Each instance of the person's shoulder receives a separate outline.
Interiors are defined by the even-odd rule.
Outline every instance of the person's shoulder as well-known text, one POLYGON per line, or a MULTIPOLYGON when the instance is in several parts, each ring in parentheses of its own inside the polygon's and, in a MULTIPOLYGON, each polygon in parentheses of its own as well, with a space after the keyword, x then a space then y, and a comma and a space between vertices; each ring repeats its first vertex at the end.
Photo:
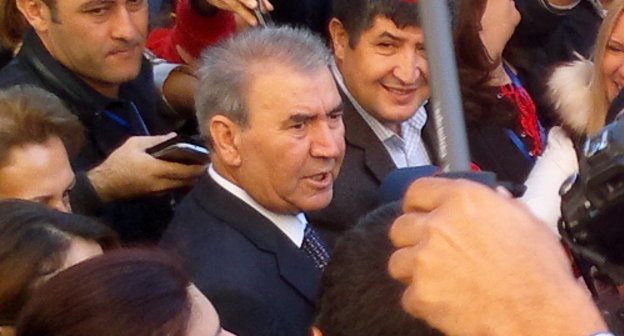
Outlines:
POLYGON ((29 67, 19 58, 15 58, 8 64, 0 70, 0 88, 6 88, 17 85, 31 85, 43 88, 45 88, 41 81, 29 67))
POLYGON ((186 228, 194 230, 200 229, 197 225, 198 221, 202 223, 202 227, 205 227, 222 222, 211 212, 211 204, 206 204, 209 200, 206 199, 207 195, 201 193, 201 190, 198 190, 198 186, 195 186, 176 207, 173 219, 170 224, 170 228, 186 228))

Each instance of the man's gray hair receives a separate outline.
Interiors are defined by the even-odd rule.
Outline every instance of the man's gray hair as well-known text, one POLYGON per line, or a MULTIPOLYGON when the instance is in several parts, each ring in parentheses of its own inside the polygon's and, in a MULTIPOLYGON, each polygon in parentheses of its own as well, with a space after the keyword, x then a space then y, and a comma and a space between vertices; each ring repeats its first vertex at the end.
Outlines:
MULTIPOLYGON (((206 138, 211 147, 212 142, 207 125, 208 121, 215 115, 223 115, 242 126, 247 126, 247 115, 246 92, 252 79, 252 68, 257 69, 257 65, 270 64, 277 64, 289 67, 296 73, 313 73, 328 66, 330 58, 329 51, 320 38, 308 30, 289 27, 261 27, 249 29, 206 50, 202 55, 202 65, 198 72, 200 83, 195 99, 195 105, 200 131, 206 138)), ((255 73, 263 74, 261 69, 255 73)), ((275 88, 265 88, 270 91, 275 88)))

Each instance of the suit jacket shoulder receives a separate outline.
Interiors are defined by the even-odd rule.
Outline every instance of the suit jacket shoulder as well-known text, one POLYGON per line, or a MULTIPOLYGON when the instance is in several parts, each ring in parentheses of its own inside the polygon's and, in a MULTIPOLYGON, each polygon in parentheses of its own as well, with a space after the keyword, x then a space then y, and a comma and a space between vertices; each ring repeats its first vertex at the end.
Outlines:
POLYGON ((387 174, 397 168, 382 143, 347 98, 343 97, 345 108, 344 115, 346 150, 345 157, 339 175, 334 184, 334 192, 332 201, 325 209, 309 213, 309 220, 314 223, 331 243, 338 234, 355 225, 360 217, 378 206, 377 191, 382 180, 387 174))
POLYGON ((206 175, 179 206, 172 222, 163 237, 162 245, 184 258, 197 286, 212 302, 219 313, 225 328, 240 335, 307 335, 309 326, 312 321, 314 305, 320 274, 314 263, 271 222, 246 204, 219 186, 206 175))

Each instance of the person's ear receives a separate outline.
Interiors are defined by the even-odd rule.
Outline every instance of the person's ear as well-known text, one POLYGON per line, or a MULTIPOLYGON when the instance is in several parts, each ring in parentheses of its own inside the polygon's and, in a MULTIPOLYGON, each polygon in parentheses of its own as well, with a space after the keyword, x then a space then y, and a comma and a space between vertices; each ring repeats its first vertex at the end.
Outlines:
POLYGON ((213 150, 218 157, 227 165, 237 167, 241 165, 240 144, 241 134, 242 130, 240 126, 225 116, 221 115, 216 115, 211 118, 208 125, 212 142, 213 150))
POLYGON ((39 0, 16 0, 16 4, 18 9, 27 21, 38 33, 47 32, 50 25, 53 21, 52 12, 50 8, 43 1, 39 0))
POLYGON ((311 336, 323 336, 323 335, 320 329, 315 326, 312 326, 311 329, 311 336))
POLYGON ((334 52, 334 56, 338 63, 343 62, 345 55, 345 51, 349 46, 349 38, 348 34, 343 25, 341 21, 335 18, 332 18, 329 23, 329 32, 331 37, 332 47, 334 52))

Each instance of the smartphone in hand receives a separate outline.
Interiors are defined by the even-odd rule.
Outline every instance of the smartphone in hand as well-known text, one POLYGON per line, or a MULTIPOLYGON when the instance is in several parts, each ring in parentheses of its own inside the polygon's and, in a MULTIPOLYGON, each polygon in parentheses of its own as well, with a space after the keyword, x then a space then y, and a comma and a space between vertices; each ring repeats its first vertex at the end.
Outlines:
POLYGON ((209 163, 209 150, 198 142, 188 137, 182 136, 180 135, 161 143, 147 149, 146 152, 154 157, 162 160, 184 164, 202 165, 209 163))

